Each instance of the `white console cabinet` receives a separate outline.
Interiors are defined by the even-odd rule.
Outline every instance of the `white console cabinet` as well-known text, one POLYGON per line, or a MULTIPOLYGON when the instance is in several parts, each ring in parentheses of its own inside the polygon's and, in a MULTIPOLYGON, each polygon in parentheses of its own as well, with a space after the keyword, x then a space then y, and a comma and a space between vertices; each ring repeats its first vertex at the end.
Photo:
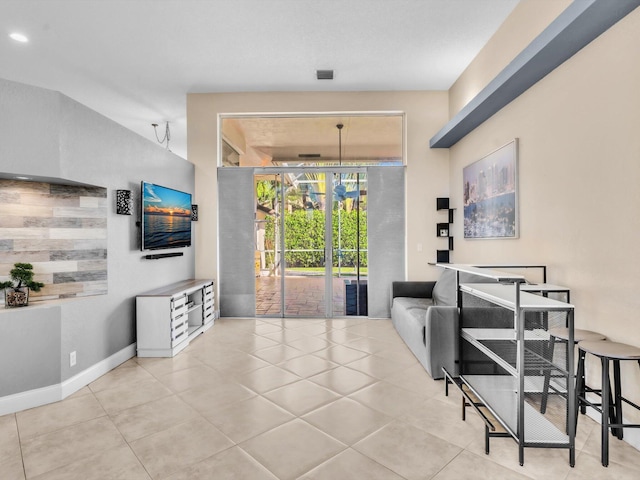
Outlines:
POLYGON ((213 280, 191 280, 182 281, 141 294, 136 297, 137 355, 141 357, 171 357, 185 348, 193 337, 207 330, 213 326, 216 313, 214 298, 214 285, 213 280))

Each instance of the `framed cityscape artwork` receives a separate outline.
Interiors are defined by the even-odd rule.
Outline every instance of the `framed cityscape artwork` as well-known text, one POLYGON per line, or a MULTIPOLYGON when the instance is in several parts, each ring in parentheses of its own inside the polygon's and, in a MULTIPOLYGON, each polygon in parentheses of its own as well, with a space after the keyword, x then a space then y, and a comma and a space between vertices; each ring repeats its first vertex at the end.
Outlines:
POLYGON ((518 139, 515 139, 491 153, 463 168, 464 231, 464 238, 473 239, 485 239, 518 238, 519 233, 518 196, 518 139))

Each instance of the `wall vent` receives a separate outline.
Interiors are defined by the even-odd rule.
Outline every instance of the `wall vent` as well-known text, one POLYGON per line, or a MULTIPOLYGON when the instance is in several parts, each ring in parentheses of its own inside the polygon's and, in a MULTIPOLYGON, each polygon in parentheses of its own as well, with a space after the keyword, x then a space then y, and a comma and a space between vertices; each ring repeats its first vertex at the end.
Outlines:
POLYGON ((320 80, 332 80, 334 77, 334 71, 332 70, 318 70, 316 71, 317 79, 320 80))

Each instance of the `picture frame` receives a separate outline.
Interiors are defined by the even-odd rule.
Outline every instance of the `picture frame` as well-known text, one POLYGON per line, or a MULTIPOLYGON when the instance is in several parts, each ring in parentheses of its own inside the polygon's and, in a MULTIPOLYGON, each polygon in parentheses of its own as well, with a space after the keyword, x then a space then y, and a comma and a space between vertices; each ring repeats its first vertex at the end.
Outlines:
POLYGON ((519 238, 518 177, 518 138, 515 139, 476 161, 463 168, 464 235, 464 239, 512 239, 519 238))

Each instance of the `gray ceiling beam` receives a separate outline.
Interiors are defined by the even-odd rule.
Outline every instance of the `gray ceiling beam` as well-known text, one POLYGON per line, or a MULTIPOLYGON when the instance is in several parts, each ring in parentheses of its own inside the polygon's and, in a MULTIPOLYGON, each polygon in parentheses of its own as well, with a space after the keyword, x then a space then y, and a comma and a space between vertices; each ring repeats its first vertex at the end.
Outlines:
POLYGON ((568 59, 640 5, 640 0, 574 0, 552 23, 519 54, 480 92, 435 135, 430 140, 430 148, 449 148, 568 59))

